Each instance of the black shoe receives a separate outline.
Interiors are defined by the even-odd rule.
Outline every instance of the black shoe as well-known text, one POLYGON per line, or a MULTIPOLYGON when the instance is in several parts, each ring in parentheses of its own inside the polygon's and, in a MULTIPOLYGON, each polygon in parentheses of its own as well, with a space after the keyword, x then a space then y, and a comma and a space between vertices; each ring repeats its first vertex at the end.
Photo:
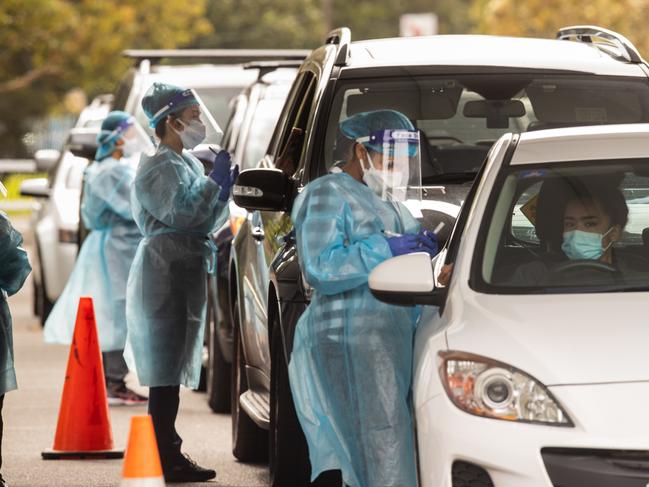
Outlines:
POLYGON ((0 487, 7 487, 7 485, 1 474, 0 475, 0 487))
POLYGON ((202 468, 187 455, 183 454, 177 462, 163 469, 164 477, 166 482, 171 483, 198 482, 203 482, 216 478, 216 474, 215 470, 202 468))
POLYGON ((147 404, 148 398, 137 393, 127 387, 125 383, 109 383, 107 386, 107 399, 109 405, 124 405, 129 406, 147 404))

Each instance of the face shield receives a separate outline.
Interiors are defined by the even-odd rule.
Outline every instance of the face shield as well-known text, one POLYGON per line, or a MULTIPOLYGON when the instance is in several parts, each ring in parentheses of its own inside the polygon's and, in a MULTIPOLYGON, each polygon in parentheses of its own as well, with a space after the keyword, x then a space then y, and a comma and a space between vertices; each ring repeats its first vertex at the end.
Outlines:
POLYGON ((176 112, 176 118, 182 126, 182 129, 174 129, 181 138, 184 147, 189 150, 217 144, 220 142, 223 133, 220 127, 198 94, 193 90, 187 90, 191 92, 192 97, 195 102, 176 112))
POLYGON ((156 151, 153 143, 148 135, 135 119, 132 119, 130 124, 124 128, 122 132, 119 134, 119 138, 123 141, 123 145, 119 147, 123 152, 123 156, 127 158, 139 157, 142 153, 148 155, 152 155, 156 151))
POLYGON ((366 160, 362 161, 363 171, 363 180, 378 196, 387 201, 404 202, 408 200, 421 200, 421 169, 419 133, 415 131, 403 130, 382 130, 373 132, 369 136, 356 139, 368 150, 366 160))

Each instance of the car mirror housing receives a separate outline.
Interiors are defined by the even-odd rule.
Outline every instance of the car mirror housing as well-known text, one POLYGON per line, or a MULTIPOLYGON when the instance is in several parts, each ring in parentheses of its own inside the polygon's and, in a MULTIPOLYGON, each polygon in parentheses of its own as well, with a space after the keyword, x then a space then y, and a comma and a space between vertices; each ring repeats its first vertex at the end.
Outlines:
POLYGON ((53 149, 39 149, 34 154, 34 158, 36 165, 37 171, 42 172, 48 172, 56 163, 60 157, 60 151, 53 149))
POLYGON ((251 211, 289 211, 292 204, 295 192, 295 182, 286 174, 279 169, 271 168, 255 168, 245 170, 240 173, 233 188, 233 199, 237 205, 251 211))
POLYGON ((403 255, 389 259, 378 265, 371 273, 369 277, 369 286, 372 293, 379 300, 390 304, 411 306, 416 305, 441 305, 444 289, 436 288, 432 261, 429 254, 421 252, 403 255))
POLYGON ((49 184, 47 178, 31 178, 23 181, 20 185, 20 192, 21 196, 40 198, 48 198, 50 194, 49 184))
POLYGON ((74 156, 87 159, 91 161, 94 160, 96 152, 98 148, 97 140, 98 130, 97 128, 75 128, 70 131, 68 142, 69 150, 74 156))

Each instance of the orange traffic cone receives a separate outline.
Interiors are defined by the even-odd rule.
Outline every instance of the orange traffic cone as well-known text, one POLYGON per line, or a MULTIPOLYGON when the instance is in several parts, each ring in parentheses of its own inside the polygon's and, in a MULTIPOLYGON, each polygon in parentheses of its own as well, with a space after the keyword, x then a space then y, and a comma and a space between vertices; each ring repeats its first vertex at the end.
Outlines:
POLYGON ((164 487, 165 485, 151 415, 131 417, 131 426, 123 469, 122 481, 119 487, 164 487))
POLYGON ((92 298, 80 297, 73 339, 70 350, 53 450, 42 451, 43 459, 123 458, 123 451, 113 451, 113 440, 109 417, 104 373, 98 339, 92 298))

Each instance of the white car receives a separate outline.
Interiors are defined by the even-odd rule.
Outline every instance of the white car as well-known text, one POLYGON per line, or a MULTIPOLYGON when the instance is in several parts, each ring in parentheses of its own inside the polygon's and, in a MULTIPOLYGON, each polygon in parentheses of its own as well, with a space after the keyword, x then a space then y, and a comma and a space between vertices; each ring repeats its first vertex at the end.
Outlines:
POLYGON ((649 480, 649 360, 647 352, 649 330, 649 124, 567 128, 503 136, 491 150, 471 192, 466 199, 447 247, 432 261, 423 253, 392 258, 373 270, 369 287, 378 298, 394 304, 425 304, 416 336, 413 385, 421 487, 551 487, 648 486, 649 480), (578 222, 596 236, 598 259, 570 260, 561 249, 578 222))

